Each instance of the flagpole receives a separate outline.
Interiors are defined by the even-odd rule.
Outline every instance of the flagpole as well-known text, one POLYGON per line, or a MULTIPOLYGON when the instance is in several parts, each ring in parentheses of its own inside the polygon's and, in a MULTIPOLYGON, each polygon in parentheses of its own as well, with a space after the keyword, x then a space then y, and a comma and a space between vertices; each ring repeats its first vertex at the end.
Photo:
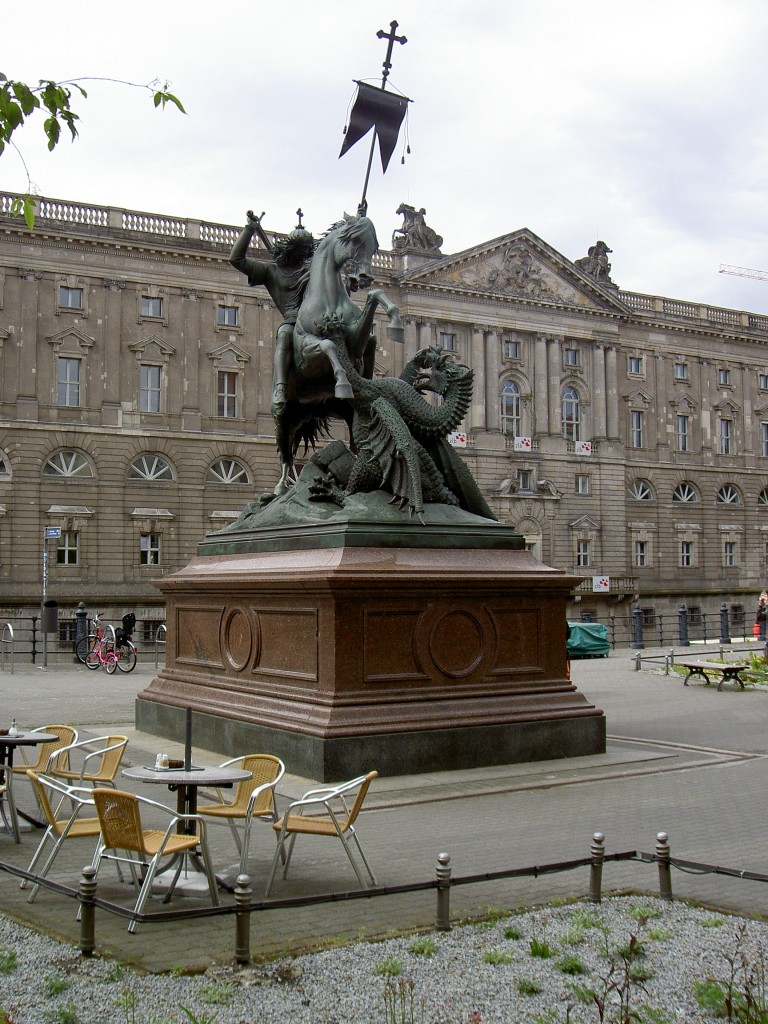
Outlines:
MULTIPOLYGON (((390 24, 389 34, 380 29, 377 33, 377 38, 388 40, 388 49, 383 65, 383 71, 381 87, 385 92, 387 79, 392 65, 391 62, 393 47, 395 41, 403 45, 408 42, 405 36, 397 37, 396 32, 399 23, 393 20, 390 24)), ((366 198, 377 137, 377 130, 374 126, 362 195, 359 208, 363 210, 367 209, 366 198)))

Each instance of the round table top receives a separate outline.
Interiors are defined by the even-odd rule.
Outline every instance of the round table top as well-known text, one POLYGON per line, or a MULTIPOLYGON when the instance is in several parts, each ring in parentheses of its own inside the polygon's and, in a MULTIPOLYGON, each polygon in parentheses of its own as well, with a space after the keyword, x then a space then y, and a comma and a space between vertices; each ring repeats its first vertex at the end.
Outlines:
POLYGON ((251 778, 253 774, 247 770, 230 767, 211 766, 188 771, 181 769, 157 769, 147 766, 136 766, 128 768, 123 768, 121 774, 127 778, 148 783, 160 783, 168 785, 202 786, 230 785, 251 778))
POLYGON ((19 730, 15 736, 7 734, 0 734, 0 745, 10 746, 25 745, 36 745, 42 743, 54 742, 60 739, 59 735, 42 732, 19 730))

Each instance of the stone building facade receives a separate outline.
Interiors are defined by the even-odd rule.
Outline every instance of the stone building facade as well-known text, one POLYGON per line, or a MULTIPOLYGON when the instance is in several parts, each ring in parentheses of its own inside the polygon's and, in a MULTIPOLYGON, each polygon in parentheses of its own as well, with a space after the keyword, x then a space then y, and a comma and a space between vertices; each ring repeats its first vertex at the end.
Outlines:
MULTIPOLYGON (((541 561, 584 577, 578 611, 627 613, 634 600, 648 614, 673 613, 683 601, 689 608, 750 610, 766 581, 768 541, 768 317, 619 290, 605 267, 568 259, 525 228, 449 256, 400 244, 376 257, 377 282, 402 310, 405 344, 388 341, 385 317, 377 322, 377 374, 396 375, 419 347, 435 344, 455 352, 475 372, 475 399, 457 444, 499 519, 516 526, 541 561)), ((187 564, 202 537, 231 521, 248 501, 274 486, 278 471, 269 411, 273 341, 280 316, 264 289, 251 287, 226 261, 238 227, 55 200, 40 199, 34 230, 9 213, 14 196, 0 193, 0 615, 32 614, 40 606, 46 530, 61 535, 48 540, 46 593, 70 610, 80 601, 114 618, 132 608, 140 619, 162 620, 163 606, 153 581, 187 564)))

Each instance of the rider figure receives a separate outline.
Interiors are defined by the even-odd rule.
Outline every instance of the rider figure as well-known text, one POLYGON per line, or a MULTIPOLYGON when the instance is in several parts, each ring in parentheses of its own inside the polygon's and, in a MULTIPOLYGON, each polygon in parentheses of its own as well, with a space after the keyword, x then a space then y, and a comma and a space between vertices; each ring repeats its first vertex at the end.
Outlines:
POLYGON ((250 209, 247 214, 248 221, 229 254, 229 262, 238 270, 246 275, 250 286, 264 285, 284 319, 278 330, 275 347, 271 410, 274 417, 280 415, 285 407, 287 395, 286 391, 292 356, 294 327, 308 279, 309 262, 315 247, 313 236, 300 224, 285 238, 272 243, 261 228, 261 217, 256 217, 250 209), (253 233, 257 233, 272 257, 271 261, 254 260, 246 255, 253 233))

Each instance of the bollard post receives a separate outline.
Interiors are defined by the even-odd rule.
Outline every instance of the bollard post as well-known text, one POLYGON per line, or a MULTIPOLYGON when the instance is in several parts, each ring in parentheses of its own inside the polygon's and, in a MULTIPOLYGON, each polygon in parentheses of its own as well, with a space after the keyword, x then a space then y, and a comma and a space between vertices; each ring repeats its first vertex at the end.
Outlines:
POLYGON ((601 893, 602 871, 604 861, 605 851, 604 847, 605 841, 605 834, 598 832, 593 834, 590 850, 592 862, 590 869, 589 894, 589 901, 593 903, 601 903, 601 893))
POLYGON ((250 915, 246 908, 250 905, 253 891, 250 885, 250 878, 246 873, 237 876, 234 892, 234 898, 237 909, 235 913, 235 925, 236 929, 235 942, 235 959, 238 964, 246 964, 250 962, 250 915))
POLYGON ((731 644, 731 639, 729 630, 728 611, 728 607, 726 603, 722 603, 720 610, 720 644, 731 644))
POLYGON ((80 918, 80 950, 82 956, 89 957, 93 955, 95 947, 95 898, 97 886, 96 881, 96 870, 92 865, 88 865, 83 868, 79 886, 80 918))
POLYGON ((656 856, 659 873, 659 897, 664 900, 672 900, 670 850, 668 838, 668 834, 664 832, 657 833, 656 856))
POLYGON ((688 633, 688 614, 686 604, 680 604, 678 612, 679 636, 679 646, 690 646, 690 643, 688 633))
POLYGON ((437 888, 437 901, 435 926, 438 931, 451 931, 450 914, 450 892, 451 878, 450 855, 443 852, 438 855, 436 868, 437 888))
POLYGON ((642 657, 640 653, 635 654, 635 671, 637 672, 641 671, 642 663, 642 657))

